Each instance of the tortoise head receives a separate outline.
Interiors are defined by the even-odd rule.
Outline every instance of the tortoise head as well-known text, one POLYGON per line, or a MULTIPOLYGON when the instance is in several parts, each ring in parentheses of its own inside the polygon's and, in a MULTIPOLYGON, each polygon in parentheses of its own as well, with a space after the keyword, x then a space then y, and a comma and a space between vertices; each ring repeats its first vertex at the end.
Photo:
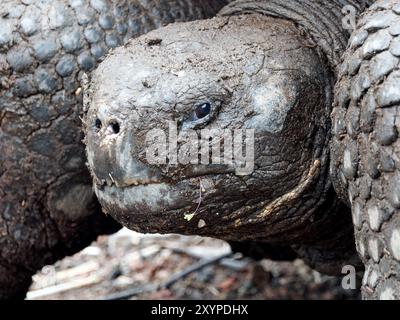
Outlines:
MULTIPOLYGON (((129 228, 143 232, 196 234, 236 240, 253 239, 288 239, 287 232, 291 230, 303 230, 311 223, 313 214, 324 199, 327 185, 329 113, 331 101, 331 75, 317 50, 306 41, 296 26, 291 22, 255 14, 242 16, 222 17, 190 23, 170 25, 133 40, 127 45, 113 51, 93 74, 87 92, 86 138, 88 162, 94 179, 95 191, 105 211, 129 228)), ((300 232, 291 232, 292 238, 300 237, 300 232)))

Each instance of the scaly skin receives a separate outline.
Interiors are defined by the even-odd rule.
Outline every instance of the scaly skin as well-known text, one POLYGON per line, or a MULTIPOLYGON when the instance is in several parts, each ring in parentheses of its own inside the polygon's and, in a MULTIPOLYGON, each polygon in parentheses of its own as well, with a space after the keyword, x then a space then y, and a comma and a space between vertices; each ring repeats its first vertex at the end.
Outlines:
POLYGON ((120 226, 102 213, 92 190, 89 173, 86 169, 80 119, 82 96, 79 82, 83 73, 93 69, 109 49, 125 43, 129 39, 171 22, 206 18, 215 14, 225 2, 216 0, 203 1, 177 0, 142 1, 78 0, 35 1, 21 0, 2 0, 0 8, 0 298, 10 298, 23 297, 30 283, 31 275, 42 266, 79 250, 95 239, 98 234, 112 232, 120 226))
MULTIPOLYGON (((275 10, 274 18, 257 14, 230 16, 244 11, 243 4, 253 9, 254 2, 238 2, 231 6, 240 5, 236 13, 230 6, 222 13, 229 16, 182 24, 175 24, 149 33, 116 50, 105 59, 93 74, 84 105, 89 110, 85 121, 88 160, 94 179, 95 190, 104 211, 129 228, 143 232, 170 232, 205 235, 233 241, 262 241, 284 246, 289 246, 314 267, 328 273, 340 272, 343 264, 359 265, 354 244, 350 212, 336 197, 329 179, 329 162, 330 116, 335 66, 339 63, 338 53, 328 49, 327 42, 344 51, 348 32, 342 31, 318 45, 325 32, 337 29, 334 18, 340 16, 340 7, 331 12, 308 1, 303 2, 317 10, 330 22, 316 27, 308 33, 306 27, 309 22, 305 17, 296 24, 290 21, 295 19, 296 3, 290 2, 291 12, 275 10), (175 165, 150 164, 146 156, 146 133, 155 128, 168 131, 166 120, 177 121, 181 132, 188 128, 255 128, 255 170, 249 175, 239 176, 234 174, 229 166, 175 165), (210 101, 212 113, 202 121, 190 121, 195 106, 210 101), (292 19, 281 19, 287 13, 292 19)), ((258 10, 267 12, 267 7, 257 6, 258 10)), ((258 2, 266 6, 271 2, 258 2)))
POLYGON ((366 267, 362 289, 363 297, 367 299, 400 299, 400 141, 398 135, 400 128, 400 1, 396 0, 376 2, 360 19, 356 30, 353 34, 346 52, 336 88, 334 109, 332 114, 333 124, 332 159, 331 163, 335 186, 342 198, 348 201, 352 209, 357 249, 366 267))

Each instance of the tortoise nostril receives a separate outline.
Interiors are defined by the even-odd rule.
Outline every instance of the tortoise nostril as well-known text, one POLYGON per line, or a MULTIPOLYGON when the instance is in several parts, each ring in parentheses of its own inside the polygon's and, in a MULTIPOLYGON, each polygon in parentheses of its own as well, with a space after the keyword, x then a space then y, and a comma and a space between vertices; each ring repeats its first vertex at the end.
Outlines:
POLYGON ((114 134, 118 134, 120 130, 120 126, 118 122, 114 120, 112 122, 111 120, 108 127, 114 134))
POLYGON ((102 123, 100 119, 98 118, 96 118, 95 122, 95 126, 97 129, 101 129, 102 125, 102 123))

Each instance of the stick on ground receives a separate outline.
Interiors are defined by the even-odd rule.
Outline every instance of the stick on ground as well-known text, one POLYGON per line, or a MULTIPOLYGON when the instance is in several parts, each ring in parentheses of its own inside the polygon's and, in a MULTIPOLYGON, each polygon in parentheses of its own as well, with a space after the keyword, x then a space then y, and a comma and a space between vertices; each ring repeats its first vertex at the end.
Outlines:
POLYGON ((225 253, 219 256, 201 260, 182 271, 174 274, 166 281, 160 285, 152 284, 146 285, 142 287, 128 289, 99 299, 101 300, 124 300, 139 294, 156 291, 162 289, 168 289, 179 280, 183 279, 190 274, 220 261, 221 260, 232 256, 232 252, 228 253, 225 253))

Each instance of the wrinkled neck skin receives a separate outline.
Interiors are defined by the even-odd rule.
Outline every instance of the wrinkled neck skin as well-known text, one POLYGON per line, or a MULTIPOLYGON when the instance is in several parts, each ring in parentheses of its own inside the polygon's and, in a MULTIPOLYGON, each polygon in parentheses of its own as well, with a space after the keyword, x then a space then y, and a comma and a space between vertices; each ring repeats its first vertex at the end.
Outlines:
MULTIPOLYGON (((349 211, 337 199, 330 183, 328 169, 329 165, 330 113, 337 52, 345 48, 346 32, 337 33, 335 54, 329 54, 319 42, 317 27, 308 33, 301 23, 293 23, 294 17, 284 20, 285 11, 278 14, 240 13, 241 1, 237 9, 233 4, 214 19, 167 26, 134 40, 110 54, 94 73, 86 92, 85 107, 88 111, 85 120, 88 163, 94 179, 94 188, 105 212, 129 228, 140 232, 193 234, 237 241, 265 241, 296 246, 304 254, 303 244, 319 249, 345 242, 337 247, 342 250, 354 252, 349 211), (150 163, 147 152, 155 140, 148 139, 148 133, 155 129, 168 134, 171 122, 177 124, 177 134, 184 134, 191 128, 197 133, 200 143, 213 144, 199 134, 201 129, 254 130, 254 166, 248 174, 237 174, 236 167, 225 164, 205 164, 176 163, 170 154, 167 163, 150 163), (209 111, 203 119, 192 119, 200 105, 209 105, 209 111)), ((338 23, 337 11, 321 22, 317 20, 312 23, 327 32, 328 19, 338 23)), ((187 140, 183 139, 176 144, 180 151, 187 140)), ((302 10, 309 9, 310 2, 306 1, 302 10)))

